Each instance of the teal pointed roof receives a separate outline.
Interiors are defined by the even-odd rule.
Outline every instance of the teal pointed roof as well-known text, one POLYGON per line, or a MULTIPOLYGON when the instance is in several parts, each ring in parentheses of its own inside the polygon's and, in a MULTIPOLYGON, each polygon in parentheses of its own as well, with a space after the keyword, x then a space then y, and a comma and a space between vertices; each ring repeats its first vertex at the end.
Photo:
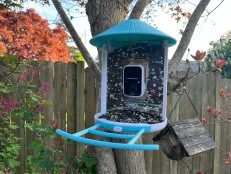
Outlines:
POLYGON ((170 36, 164 33, 153 27, 142 21, 135 19, 128 19, 116 25, 97 35, 90 40, 90 43, 95 46, 99 48, 102 48, 105 43, 109 43, 113 45, 118 43, 125 42, 137 42, 148 41, 158 44, 156 45, 161 45, 162 41, 166 40, 168 44, 169 47, 172 46, 176 43, 176 40, 170 36))

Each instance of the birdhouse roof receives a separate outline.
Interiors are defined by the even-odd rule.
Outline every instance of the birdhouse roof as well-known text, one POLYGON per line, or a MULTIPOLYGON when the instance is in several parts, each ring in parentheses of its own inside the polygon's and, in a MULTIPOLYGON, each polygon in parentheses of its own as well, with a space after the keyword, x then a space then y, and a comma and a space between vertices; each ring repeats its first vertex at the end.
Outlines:
POLYGON ((192 119, 188 119, 179 121, 173 123, 169 123, 167 127, 164 129, 157 135, 153 138, 154 142, 159 140, 164 136, 169 136, 168 130, 169 132, 169 129, 172 133, 172 130, 183 146, 187 153, 187 156, 191 156, 205 151, 213 149, 216 147, 215 143, 212 138, 209 134, 207 130, 205 129, 197 117, 192 119))
POLYGON ((135 19, 128 19, 116 25, 97 35, 90 40, 90 43, 95 46, 99 48, 102 48, 104 44, 108 43, 113 45, 116 44, 123 42, 138 42, 149 41, 154 43, 157 45, 161 45, 162 41, 167 41, 169 47, 174 45, 176 42, 176 40, 168 35, 149 25, 142 21, 135 19))

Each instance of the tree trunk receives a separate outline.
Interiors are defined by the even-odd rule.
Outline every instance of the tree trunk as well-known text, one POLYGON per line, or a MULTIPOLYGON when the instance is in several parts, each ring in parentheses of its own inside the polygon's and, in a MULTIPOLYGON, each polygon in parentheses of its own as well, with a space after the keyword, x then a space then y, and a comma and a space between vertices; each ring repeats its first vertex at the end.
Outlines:
POLYGON ((117 171, 115 159, 113 152, 113 150, 109 148, 106 148, 96 147, 97 166, 97 173, 100 174, 117 174, 117 171))
MULTIPOLYGON (((115 161, 116 159, 117 173, 120 174, 146 174, 146 170, 144 156, 144 151, 125 150, 120 150, 114 149, 115 161)), ((137 142, 138 144, 142 144, 143 143, 142 138, 139 138, 137 142)), ((123 142, 124 141, 119 141, 119 142, 123 142)), ((116 141, 118 142, 118 140, 116 141)))
POLYGON ((86 11, 90 24, 92 36, 94 36, 113 26, 118 23, 124 20, 126 17, 128 13, 128 7, 132 0, 90 0, 86 5, 86 11))

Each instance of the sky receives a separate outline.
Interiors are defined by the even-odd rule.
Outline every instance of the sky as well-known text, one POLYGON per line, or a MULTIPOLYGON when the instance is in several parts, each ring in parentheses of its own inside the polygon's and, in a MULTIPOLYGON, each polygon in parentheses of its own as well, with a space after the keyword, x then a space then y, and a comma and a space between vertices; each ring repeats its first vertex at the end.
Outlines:
MULTIPOLYGON (((231 29, 231 20, 229 20, 231 3, 231 0, 226 0, 213 12, 207 16, 207 13, 203 15, 198 24, 191 40, 190 44, 189 44, 190 54, 186 52, 183 59, 189 58, 191 57, 187 55, 194 54, 197 50, 206 51, 209 49, 209 44, 211 41, 215 41, 219 39, 223 34, 231 29)), ((165 13, 160 10, 158 10, 156 16, 158 16, 154 18, 155 26, 160 30, 173 37, 177 40, 177 44, 174 46, 169 48, 169 53, 168 58, 171 58, 174 53, 181 38, 181 35, 179 34, 179 30, 182 29, 182 23, 183 21, 178 24, 174 18, 171 18, 170 14, 165 13)), ((77 17, 72 20, 72 22, 79 35, 89 51, 92 56, 95 57, 97 56, 97 52, 96 48, 90 45, 89 41, 92 37, 90 32, 90 28, 86 14, 75 14, 77 17)), ((58 17, 56 10, 53 6, 42 6, 39 4, 33 3, 25 4, 25 8, 35 8, 38 13, 43 17, 51 21, 58 17)), ((181 6, 184 11, 188 11, 192 13, 196 6, 188 2, 193 2, 193 4, 198 4, 199 0, 192 0, 187 2, 187 0, 185 4, 181 6)), ((210 12, 223 0, 212 0, 207 8, 207 12, 210 12)))

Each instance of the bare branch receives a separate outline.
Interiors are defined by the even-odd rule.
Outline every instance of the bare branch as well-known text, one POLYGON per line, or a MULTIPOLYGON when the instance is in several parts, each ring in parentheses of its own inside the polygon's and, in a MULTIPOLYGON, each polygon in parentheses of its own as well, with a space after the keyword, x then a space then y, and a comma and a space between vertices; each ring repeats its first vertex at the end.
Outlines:
POLYGON ((196 6, 198 5, 188 0, 185 1, 188 2, 188 3, 193 5, 196 6))
POLYGON ((208 12, 208 15, 206 16, 208 16, 216 10, 224 1, 225 0, 222 0, 212 11, 208 12))
POLYGON ((69 32, 73 39, 79 50, 83 56, 85 60, 88 65, 88 66, 92 68, 96 74, 96 75, 99 79, 101 73, 99 68, 98 66, 93 59, 90 54, 81 40, 81 39, 73 26, 61 5, 59 1, 60 0, 52 0, 53 3, 62 20, 69 32))
POLYGON ((168 86, 168 94, 170 94, 172 92, 177 91, 177 89, 179 89, 182 85, 184 83, 188 80, 189 73, 190 71, 190 66, 187 70, 186 74, 182 77, 177 79, 176 81, 178 81, 176 83, 172 84, 169 83, 168 86))
POLYGON ((175 73, 180 62, 183 57, 183 56, 185 52, 186 51, 191 39, 197 24, 201 16, 205 10, 208 5, 210 1, 211 0, 201 0, 200 2, 194 11, 187 25, 182 37, 178 46, 172 58, 169 63, 169 73, 175 73))
MULTIPOLYGON (((196 7, 197 7, 197 4, 194 3, 188 0, 185 1, 192 5, 196 7)), ((206 9, 204 10, 208 13, 210 12, 206 9)))
POLYGON ((139 19, 141 17, 142 13, 147 5, 152 1, 150 0, 138 0, 131 12, 131 15, 130 13, 129 19, 139 19))

